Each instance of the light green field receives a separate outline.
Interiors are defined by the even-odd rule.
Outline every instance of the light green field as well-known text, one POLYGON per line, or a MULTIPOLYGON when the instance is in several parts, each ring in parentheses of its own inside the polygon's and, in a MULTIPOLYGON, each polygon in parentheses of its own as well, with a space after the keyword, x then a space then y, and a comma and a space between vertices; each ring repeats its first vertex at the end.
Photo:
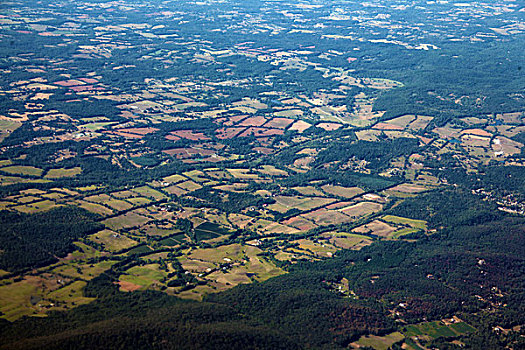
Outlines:
POLYGON ((80 200, 72 203, 76 204, 82 208, 94 213, 99 214, 103 216, 112 215, 113 211, 110 209, 106 207, 99 204, 87 202, 82 200, 80 200))
POLYGON ((390 348, 393 344, 402 340, 405 338, 400 332, 395 332, 388 335, 382 337, 370 335, 371 336, 364 336, 360 338, 357 342, 358 345, 364 347, 366 346, 371 347, 377 350, 386 350, 390 348))
POLYGON ((0 311, 4 314, 0 317, 12 321, 26 315, 30 315, 34 313, 34 311, 31 307, 30 299, 31 295, 38 295, 38 289, 35 285, 28 283, 24 280, 22 281, 13 283, 8 285, 0 286, 0 311))
POLYGON ((165 195, 158 191, 147 186, 143 186, 130 190, 144 197, 151 198, 155 200, 159 200, 167 198, 165 195))
POLYGON ((190 180, 177 184, 177 188, 178 187, 184 190, 191 191, 193 191, 202 188, 202 186, 193 181, 190 180))
POLYGON ((191 170, 193 171, 185 172, 182 174, 187 177, 196 182, 201 183, 208 181, 210 181, 209 180, 203 172, 199 170, 191 170))
POLYGON ((125 200, 135 206, 138 206, 150 203, 151 201, 150 199, 142 197, 133 197, 135 198, 129 198, 125 200))
POLYGON ((184 176, 176 174, 177 175, 173 175, 163 178, 163 181, 166 182, 173 184, 185 181, 188 179, 184 177, 184 176))
POLYGON ((401 229, 392 233, 389 237, 390 238, 397 239, 403 236, 411 234, 419 231, 418 229, 412 228, 404 228, 402 229, 401 229))
POLYGON ((144 290, 146 289, 155 283, 159 283, 160 280, 167 276, 166 272, 159 269, 159 264, 148 264, 148 265, 132 267, 119 277, 119 280, 122 281, 131 283, 142 286, 144 290))
POLYGON ((118 211, 122 211, 127 210, 133 208, 133 205, 126 201, 114 199, 108 200, 110 201, 105 202, 105 204, 113 209, 118 211))
POLYGON ((128 212, 122 215, 105 220, 103 224, 113 230, 118 230, 124 228, 128 228, 142 225, 150 221, 150 219, 134 212, 128 212))
POLYGON ((418 220, 401 217, 391 215, 387 215, 382 218, 382 220, 391 223, 408 225, 414 228, 425 230, 427 229, 427 222, 423 220, 418 220))
POLYGON ((405 326, 402 331, 406 337, 410 337, 417 336, 426 335, 432 338, 445 337, 456 337, 465 334, 470 333, 475 331, 476 329, 464 322, 460 322, 448 325, 446 325, 439 321, 434 321, 432 322, 426 322, 418 324, 405 326))
POLYGON ((69 308, 80 305, 87 304, 95 300, 95 298, 89 298, 83 296, 83 290, 87 283, 83 281, 76 281, 62 288, 52 292, 47 295, 46 299, 55 303, 59 302, 61 304, 61 308, 69 308))
POLYGON ((61 205, 49 200, 43 200, 45 201, 36 202, 24 205, 19 205, 12 208, 18 211, 26 213, 32 213, 50 210, 51 209, 55 207, 61 206, 63 205, 61 205))
POLYGON ((80 174, 83 170, 79 167, 73 167, 75 168, 70 168, 68 169, 64 168, 54 169, 50 169, 45 176, 45 178, 57 179, 60 178, 69 177, 73 177, 80 174))
POLYGON ((111 268, 117 261, 107 260, 95 264, 71 263, 57 267, 54 270, 55 273, 73 278, 78 278, 84 280, 90 280, 98 276, 103 272, 111 268))
POLYGON ((122 250, 130 248, 138 244, 138 242, 123 235, 110 230, 103 230, 92 235, 88 238, 94 242, 103 244, 105 250, 113 252, 122 250))
POLYGON ((7 173, 15 175, 21 175, 39 177, 42 175, 43 171, 42 169, 31 166, 8 166, 0 169, 1 170, 7 173))

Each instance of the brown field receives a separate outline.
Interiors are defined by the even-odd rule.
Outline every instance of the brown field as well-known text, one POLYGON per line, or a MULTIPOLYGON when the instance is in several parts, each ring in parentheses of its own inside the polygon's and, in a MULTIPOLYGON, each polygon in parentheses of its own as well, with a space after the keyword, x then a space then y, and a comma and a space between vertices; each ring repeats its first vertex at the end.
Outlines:
POLYGON ((179 159, 190 158, 198 156, 204 157, 209 156, 215 153, 215 151, 213 150, 205 149, 201 149, 190 147, 188 148, 176 148, 168 150, 164 150, 163 152, 170 155, 174 156, 179 159))
POLYGON ((274 115, 278 117, 296 117, 301 116, 304 114, 302 110, 298 109, 290 109, 286 110, 283 110, 275 112, 274 115))
POLYGON ((389 225, 379 220, 375 220, 369 223, 358 227, 351 231, 359 233, 371 234, 382 237, 389 237, 392 233, 396 231, 396 228, 389 225))
POLYGON ((496 118, 508 124, 520 124, 524 116, 524 112, 516 112, 512 113, 496 114, 496 118))
POLYGON ((132 292, 140 289, 142 286, 130 282, 124 281, 119 281, 116 283, 120 286, 120 290, 123 291, 128 292, 132 292))
POLYGON ((222 139, 230 139, 236 136, 246 129, 245 127, 232 127, 228 128, 225 128, 217 129, 216 134, 217 138, 222 139))
POLYGON ((117 129, 113 131, 127 133, 131 134, 144 135, 151 133, 153 133, 159 131, 159 129, 150 127, 147 127, 143 128, 133 128, 117 129))
POLYGON ((430 122, 431 120, 432 122, 433 117, 427 116, 418 116, 417 119, 410 124, 409 124, 408 128, 415 131, 418 131, 426 128, 430 122))
POLYGON ((255 116, 243 120, 239 123, 237 124, 238 126, 255 127, 259 127, 266 123, 268 121, 262 116, 255 116))
POLYGON ((447 126, 434 128, 432 131, 436 133, 442 138, 446 139, 459 137, 461 130, 457 128, 454 128, 448 125, 447 126))
POLYGON ((462 131, 461 132, 462 135, 466 134, 479 136, 484 137, 492 137, 492 134, 482 129, 466 129, 462 131))
POLYGON ((300 120, 293 123, 293 125, 288 129, 291 130, 296 130, 300 133, 304 132, 304 131, 312 126, 312 125, 304 121, 300 120))
POLYGON ((331 185, 325 185, 321 187, 324 192, 334 195, 347 198, 352 198, 364 192, 363 190, 357 187, 351 187, 351 188, 339 186, 331 185))
POLYGON ((367 245, 370 245, 373 241, 372 239, 366 236, 354 234, 347 233, 333 232, 323 233, 321 237, 325 238, 332 244, 337 247, 344 249, 359 249, 367 245))
POLYGON ((284 129, 290 125, 294 120, 293 119, 283 118, 273 118, 265 124, 264 123, 264 127, 271 128, 284 129))
POLYGON ((316 125, 316 127, 321 128, 327 131, 331 131, 339 129, 342 125, 337 123, 320 123, 316 125))
POLYGON ((170 186, 162 189, 166 192, 173 195, 180 196, 186 194, 188 191, 181 188, 176 185, 171 185, 173 186, 170 186))
POLYGON ((202 140, 210 140, 210 138, 200 132, 196 132, 191 130, 178 130, 170 133, 172 134, 170 135, 174 135, 179 137, 182 138, 195 141, 202 140))
POLYGON ((373 129, 382 130, 404 130, 404 128, 400 126, 388 123, 379 122, 373 126, 373 129))
POLYGON ((387 121, 388 124, 394 125, 399 127, 403 129, 407 127, 407 125, 408 125, 416 119, 416 116, 414 115, 404 115, 387 121))
MULTIPOLYGON (((327 204, 331 203, 336 200, 331 198, 309 197, 302 197, 280 196, 275 196, 276 204, 279 204, 285 207, 290 209, 294 208, 300 210, 308 210, 323 206, 327 204)), ((274 205, 270 205, 271 208, 274 205)))
POLYGON ((313 220, 316 224, 321 225, 339 224, 342 223, 352 221, 350 217, 338 211, 329 210, 323 209, 319 209, 317 210, 306 214, 300 215, 307 219, 313 220))
POLYGON ((427 190, 427 188, 423 186, 414 184, 410 184, 406 183, 408 184, 401 184, 394 187, 389 190, 407 193, 415 193, 422 192, 427 190))
POLYGON ((78 205, 82 208, 92 212, 100 215, 105 216, 113 214, 113 211, 106 207, 99 204, 88 202, 81 200, 79 200, 72 204, 76 204, 78 205))
POLYGON ((283 221, 283 224, 293 227, 294 227, 302 231, 306 231, 311 229, 317 227, 317 225, 301 216, 297 216, 283 221))
POLYGON ((294 187, 291 189, 295 190, 301 194, 307 196, 327 196, 323 192, 319 190, 312 186, 305 186, 301 187, 294 187))
POLYGON ((373 202, 361 202, 341 210, 340 211, 349 216, 356 218, 362 216, 369 215, 373 213, 381 211, 383 206, 381 204, 373 202))

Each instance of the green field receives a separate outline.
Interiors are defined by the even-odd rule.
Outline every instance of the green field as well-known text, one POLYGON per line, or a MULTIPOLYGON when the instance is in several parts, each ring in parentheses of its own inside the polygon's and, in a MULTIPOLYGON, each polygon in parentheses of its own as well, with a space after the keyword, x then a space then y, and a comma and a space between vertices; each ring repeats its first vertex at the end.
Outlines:
POLYGON ((5 167, 0 169, 0 170, 7 173, 14 175, 21 175, 28 176, 39 177, 42 175, 43 171, 42 169, 31 166, 9 166, 5 167))
POLYGON ((72 168, 68 168, 70 169, 64 168, 54 169, 50 169, 45 176, 45 178, 55 179, 67 177, 73 177, 80 174, 83 170, 79 167, 76 167, 72 168))
POLYGON ((401 217, 390 215, 386 215, 381 219, 384 221, 391 223, 401 224, 410 226, 417 229, 426 230, 427 228, 427 222, 423 220, 418 220, 401 217))

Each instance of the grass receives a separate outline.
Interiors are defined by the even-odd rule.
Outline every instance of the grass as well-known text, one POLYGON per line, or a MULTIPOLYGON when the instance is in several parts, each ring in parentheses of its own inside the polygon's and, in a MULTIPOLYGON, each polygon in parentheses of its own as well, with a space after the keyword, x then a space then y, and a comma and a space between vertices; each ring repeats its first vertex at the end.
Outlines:
POLYGON ((28 176, 39 177, 43 174, 43 169, 38 168, 31 166, 8 166, 6 167, 0 169, 0 170, 13 175, 21 175, 28 176))

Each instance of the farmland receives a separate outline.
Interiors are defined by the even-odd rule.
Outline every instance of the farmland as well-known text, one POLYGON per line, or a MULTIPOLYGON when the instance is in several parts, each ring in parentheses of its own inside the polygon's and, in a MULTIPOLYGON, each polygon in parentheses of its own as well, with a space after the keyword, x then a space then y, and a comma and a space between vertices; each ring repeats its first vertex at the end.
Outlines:
MULTIPOLYGON (((492 3, 404 1, 336 2, 245 1, 87 2, 13 0, 0 7, 0 314, 7 333, 25 339, 15 328, 28 322, 23 316, 72 317, 56 339, 92 334, 94 319, 104 327, 112 317, 127 325, 135 319, 156 328, 156 307, 173 305, 172 329, 152 330, 151 336, 171 348, 179 332, 196 339, 230 340, 269 341, 267 348, 376 348, 402 347, 409 349, 480 345, 481 340, 517 348, 522 346, 523 312, 519 297, 523 294, 522 218, 525 213, 525 111, 522 12, 517 2, 498 0, 492 3), (185 312, 184 307, 202 309, 185 312)), ((36 327, 29 337, 52 341, 36 327)), ((108 344, 128 336, 109 336, 108 344)))

